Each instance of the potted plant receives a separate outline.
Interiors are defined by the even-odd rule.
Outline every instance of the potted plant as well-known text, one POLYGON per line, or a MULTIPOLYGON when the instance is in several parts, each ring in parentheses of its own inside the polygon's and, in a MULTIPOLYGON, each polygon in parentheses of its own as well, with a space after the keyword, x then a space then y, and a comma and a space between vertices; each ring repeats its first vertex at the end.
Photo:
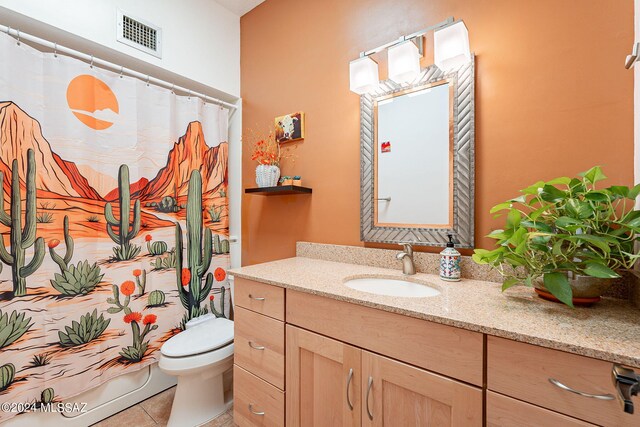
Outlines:
POLYGON ((592 303, 598 301, 613 279, 618 278, 623 270, 632 268, 639 256, 635 251, 634 247, 640 227, 640 211, 634 208, 636 198, 640 192, 640 185, 630 188, 626 186, 612 186, 598 189, 598 183, 606 178, 600 167, 596 166, 574 178, 562 177, 546 182, 540 181, 522 190, 520 196, 494 206, 489 212, 507 216, 504 229, 495 230, 487 236, 496 240, 496 248, 492 250, 475 249, 473 258, 476 263, 489 265, 504 276, 502 291, 516 285, 535 287, 537 293, 544 298, 558 300, 572 307, 576 303, 592 303))
POLYGON ((287 149, 281 149, 280 143, 276 141, 274 133, 270 132, 266 135, 257 134, 250 132, 252 141, 251 146, 251 159, 258 162, 256 169, 256 184, 260 187, 271 187, 278 185, 280 174, 280 167, 283 160, 287 158, 292 158, 287 149))

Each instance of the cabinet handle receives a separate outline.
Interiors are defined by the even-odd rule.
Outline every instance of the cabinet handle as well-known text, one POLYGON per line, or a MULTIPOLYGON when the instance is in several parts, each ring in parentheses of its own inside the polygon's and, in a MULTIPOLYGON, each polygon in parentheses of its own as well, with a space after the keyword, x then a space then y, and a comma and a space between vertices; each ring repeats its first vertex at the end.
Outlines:
POLYGON ((256 350, 261 350, 259 351, 265 350, 265 346, 257 345, 256 345, 251 341, 249 341, 248 344, 250 347, 256 350))
POLYGON ((251 294, 248 294, 249 298, 257 301, 263 301, 267 298, 263 297, 255 297, 251 294))
POLYGON ((369 375, 366 396, 365 401, 366 399, 366 408, 367 414, 370 420, 373 421, 373 415, 370 409, 369 404, 369 398, 370 394, 373 384, 373 378, 369 375))
POLYGON ((253 404, 250 403, 248 406, 249 411, 253 414, 256 415, 260 416, 264 416, 265 414, 265 412, 263 411, 254 411, 253 408, 253 404))
POLYGON ((613 395, 609 394, 597 395, 579 391, 573 389, 569 387, 557 380, 553 378, 548 378, 549 382, 555 386, 559 388, 584 397, 593 398, 601 400, 614 400, 615 398, 613 395))
POLYGON ((353 378, 354 371, 353 368, 350 368, 346 384, 346 398, 348 406, 351 411, 353 411, 354 407, 350 400, 349 393, 350 385, 353 378))

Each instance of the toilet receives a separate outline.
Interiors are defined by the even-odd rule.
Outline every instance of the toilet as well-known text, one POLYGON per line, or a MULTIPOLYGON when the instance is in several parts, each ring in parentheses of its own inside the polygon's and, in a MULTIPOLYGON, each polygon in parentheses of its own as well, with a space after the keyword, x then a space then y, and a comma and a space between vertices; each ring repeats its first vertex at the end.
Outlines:
POLYGON ((186 329, 166 341, 162 346, 159 367, 164 373, 178 377, 177 386, 167 427, 189 427, 204 424, 227 410, 232 403, 232 398, 225 399, 223 375, 233 367, 234 339, 234 322, 225 318, 216 318, 212 313, 190 320, 186 325, 186 329))

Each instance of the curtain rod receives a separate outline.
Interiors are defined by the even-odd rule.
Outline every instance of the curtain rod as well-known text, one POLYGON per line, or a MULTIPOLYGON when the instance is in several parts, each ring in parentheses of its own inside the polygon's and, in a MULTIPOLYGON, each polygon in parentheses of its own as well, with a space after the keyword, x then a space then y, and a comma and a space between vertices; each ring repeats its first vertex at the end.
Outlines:
POLYGON ((53 42, 28 34, 7 26, 0 25, 0 30, 10 36, 16 38, 18 45, 21 40, 30 42, 53 49, 54 54, 61 53, 71 56, 89 63, 95 65, 137 78, 147 83, 153 83, 153 84, 173 91, 177 90, 186 93, 190 96, 198 97, 208 102, 228 108, 233 112, 238 108, 235 105, 194 91, 150 76, 95 57, 57 44, 53 42))

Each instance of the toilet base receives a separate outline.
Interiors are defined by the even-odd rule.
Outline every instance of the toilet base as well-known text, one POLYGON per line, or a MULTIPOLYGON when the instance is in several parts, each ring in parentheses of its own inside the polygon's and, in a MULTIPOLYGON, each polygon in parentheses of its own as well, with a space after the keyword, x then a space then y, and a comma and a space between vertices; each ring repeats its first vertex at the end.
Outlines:
POLYGON ((211 378, 203 378, 204 373, 200 372, 198 375, 188 376, 179 376, 178 382, 167 427, 195 427, 210 421, 223 413, 231 407, 233 403, 231 399, 225 401, 225 395, 223 383, 223 373, 211 378))

